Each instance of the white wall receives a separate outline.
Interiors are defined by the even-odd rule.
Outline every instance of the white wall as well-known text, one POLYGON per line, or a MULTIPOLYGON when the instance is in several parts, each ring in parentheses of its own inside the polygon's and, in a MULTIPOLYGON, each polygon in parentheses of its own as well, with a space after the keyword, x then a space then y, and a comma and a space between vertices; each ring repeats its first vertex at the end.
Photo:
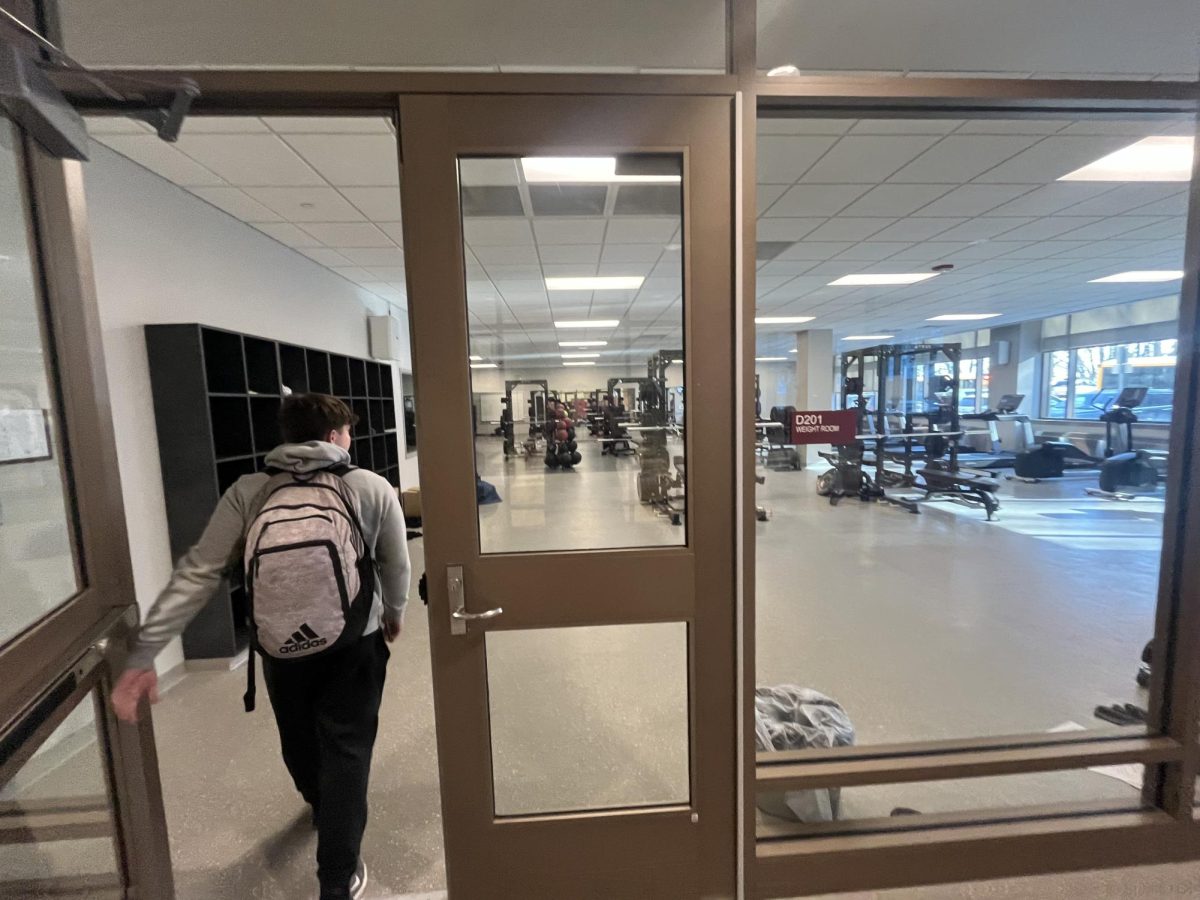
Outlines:
MULTIPOLYGON (((91 161, 84 166, 105 357, 138 604, 145 610, 168 579, 172 566, 143 328, 147 323, 200 323, 358 357, 369 357, 367 315, 386 313, 388 304, 312 261, 94 142, 91 161)), ((175 666, 183 657, 177 643, 159 657, 160 672, 175 666)))

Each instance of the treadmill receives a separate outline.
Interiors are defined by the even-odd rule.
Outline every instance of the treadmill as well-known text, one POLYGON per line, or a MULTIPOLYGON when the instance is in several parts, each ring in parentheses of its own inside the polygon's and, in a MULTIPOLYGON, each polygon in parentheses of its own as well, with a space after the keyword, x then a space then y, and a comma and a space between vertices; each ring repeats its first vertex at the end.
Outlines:
POLYGON ((995 408, 978 413, 961 414, 960 419, 965 430, 968 422, 983 422, 986 427, 981 430, 966 430, 967 434, 988 434, 989 450, 972 452, 959 450, 959 459, 963 466, 984 470, 1010 469, 1016 466, 1016 454, 1032 448, 1035 444, 1034 433, 1030 417, 1018 411, 1025 398, 1024 394, 1006 394, 1001 397, 995 408), (1022 446, 1005 447, 1000 435, 999 425, 1003 423, 1012 424, 1022 446))

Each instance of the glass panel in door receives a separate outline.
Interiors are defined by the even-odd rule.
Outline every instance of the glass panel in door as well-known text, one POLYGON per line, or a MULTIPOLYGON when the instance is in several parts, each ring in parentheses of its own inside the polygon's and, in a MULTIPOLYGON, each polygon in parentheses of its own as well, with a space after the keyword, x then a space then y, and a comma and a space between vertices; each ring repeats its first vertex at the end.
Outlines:
POLYGON ((0 119, 0 582, 6 587, 0 607, 0 647, 73 596, 81 585, 75 558, 72 514, 66 497, 60 428, 50 374, 51 361, 44 336, 36 254, 28 229, 22 186, 24 171, 15 128, 7 119, 0 119))

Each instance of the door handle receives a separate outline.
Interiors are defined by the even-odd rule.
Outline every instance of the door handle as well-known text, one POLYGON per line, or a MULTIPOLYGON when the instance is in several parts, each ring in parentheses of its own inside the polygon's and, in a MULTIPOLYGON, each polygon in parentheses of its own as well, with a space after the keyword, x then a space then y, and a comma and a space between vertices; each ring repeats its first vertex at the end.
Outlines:
POLYGON ((451 635, 460 636, 468 634, 468 622, 488 621, 503 614, 503 608, 497 607, 478 613, 467 612, 465 605, 465 584, 462 566, 451 566, 446 569, 449 598, 450 622, 451 635))

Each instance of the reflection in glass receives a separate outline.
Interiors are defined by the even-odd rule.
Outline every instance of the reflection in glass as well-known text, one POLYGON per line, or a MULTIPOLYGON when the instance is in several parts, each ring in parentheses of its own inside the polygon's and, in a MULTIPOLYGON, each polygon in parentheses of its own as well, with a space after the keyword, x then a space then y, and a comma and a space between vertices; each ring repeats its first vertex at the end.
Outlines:
POLYGON ((68 886, 87 896, 89 891, 120 888, 114 845, 114 831, 102 752, 97 737, 93 703, 87 699, 72 711, 14 776, 0 786, 0 872, 0 897, 60 897, 68 886), (71 828, 57 830, 70 837, 54 837, 54 831, 41 827, 52 816, 59 826, 71 821, 71 828))
POLYGON ((688 637, 684 622, 546 629, 533 631, 488 631, 486 637, 495 805, 497 816, 684 803, 689 800, 688 637))
POLYGON ((480 490, 479 522, 483 553, 678 545, 686 542, 681 160, 674 154, 628 154, 604 157, 465 158, 460 160, 477 475, 497 491, 480 490))
MULTIPOLYGON (((814 689, 844 707, 859 746, 1045 732, 1064 727, 1143 733, 1144 723, 1111 707, 1149 708, 1149 696, 1137 679, 1143 649, 1154 631, 1177 357, 1178 312, 1189 187, 1187 172, 1106 171, 1098 181, 1064 177, 1153 136, 1188 139, 1196 124, 1176 118, 1130 120, 793 118, 759 119, 758 147, 757 371, 762 401, 759 503, 770 516, 757 525, 757 681, 761 686, 814 689), (799 445, 790 459, 768 436, 789 432, 790 414, 844 408, 860 413, 855 438, 839 446, 799 445), (864 372, 842 368, 857 353, 870 358, 864 372), (976 501, 985 494, 998 504, 991 519, 976 501), (930 345, 950 345, 958 355, 921 351, 930 345)), ((1012 780, 1013 802, 1031 805, 1043 800, 1034 781, 1012 780)), ((889 795, 889 803, 924 808, 922 801, 889 795)))
POLYGON ((6 587, 0 607, 0 646, 72 596, 79 585, 73 550, 73 538, 63 483, 62 458, 46 345, 42 334, 36 282, 36 262, 31 252, 22 197, 22 177, 15 132, 8 120, 0 120, 0 317, 0 582, 6 587))

